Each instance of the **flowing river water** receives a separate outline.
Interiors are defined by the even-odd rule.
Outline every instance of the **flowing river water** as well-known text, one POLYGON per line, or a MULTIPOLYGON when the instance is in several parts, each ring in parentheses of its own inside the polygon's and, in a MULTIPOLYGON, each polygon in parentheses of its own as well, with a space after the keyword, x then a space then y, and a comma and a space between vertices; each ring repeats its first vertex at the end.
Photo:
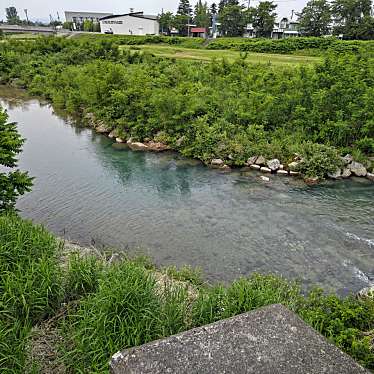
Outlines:
POLYGON ((130 252, 147 254, 159 265, 190 265, 201 268, 210 281, 227 281, 256 272, 280 274, 291 279, 299 279, 305 288, 317 285, 344 294, 374 284, 374 184, 364 179, 357 179, 326 183, 320 186, 308 187, 296 179, 272 176, 270 183, 262 182, 256 172, 244 173, 237 171, 225 173, 210 169, 195 161, 182 158, 174 153, 152 153, 134 152, 91 130, 72 125, 62 117, 55 114, 51 106, 29 98, 21 91, 5 88, 0 88, 0 104, 7 109, 11 121, 17 122, 19 131, 27 139, 18 165, 36 178, 32 192, 21 198, 17 204, 22 216, 43 224, 57 235, 85 245, 93 243, 97 246, 107 246, 130 252))

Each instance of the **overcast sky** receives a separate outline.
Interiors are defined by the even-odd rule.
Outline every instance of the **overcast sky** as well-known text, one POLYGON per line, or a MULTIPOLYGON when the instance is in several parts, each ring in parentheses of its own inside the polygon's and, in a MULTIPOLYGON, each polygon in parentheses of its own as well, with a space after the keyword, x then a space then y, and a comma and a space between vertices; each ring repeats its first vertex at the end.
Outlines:
MULTIPOLYGON (((25 18, 24 9, 28 8, 29 19, 33 20, 37 19, 46 21, 50 14, 57 19, 57 12, 59 12, 61 20, 64 20, 64 10, 79 11, 91 11, 106 12, 118 14, 127 13, 131 7, 136 11, 143 11, 149 14, 159 14, 162 10, 175 12, 178 5, 179 0, 99 0, 44 0, 0 0, 1 7, 0 12, 0 20, 5 18, 5 7, 14 6, 16 7, 21 18, 25 18)), ((306 4, 307 0, 279 0, 274 2, 278 5, 277 12, 280 17, 286 16, 290 17, 293 8, 297 13, 306 4)), ((251 0, 251 5, 257 5, 260 0, 251 0)), ((195 4, 198 0, 190 0, 190 4, 195 4)), ((243 0, 242 3, 247 5, 247 0, 243 0)), ((209 5, 215 1, 209 0, 209 5)))

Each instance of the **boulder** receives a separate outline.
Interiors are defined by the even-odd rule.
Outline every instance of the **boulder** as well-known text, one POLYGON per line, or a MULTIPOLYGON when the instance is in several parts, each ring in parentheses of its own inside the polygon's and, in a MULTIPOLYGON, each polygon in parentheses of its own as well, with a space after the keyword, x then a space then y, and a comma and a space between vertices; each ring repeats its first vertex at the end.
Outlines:
POLYGON ((170 150, 170 147, 164 143, 151 141, 146 144, 147 145, 149 150, 151 151, 160 152, 168 150, 170 150))
POLYGON ((370 173, 368 172, 366 176, 367 179, 374 181, 374 173, 370 173))
POLYGON ((278 176, 279 175, 288 175, 288 171, 279 169, 277 171, 278 176))
POLYGON ((133 142, 128 144, 130 148, 130 149, 138 151, 142 151, 149 150, 149 148, 146 144, 139 142, 133 142))
POLYGON ((115 130, 111 131, 108 135, 109 138, 116 138, 115 130))
POLYGON ((271 159, 273 160, 269 160, 267 163, 268 168, 272 171, 275 171, 279 169, 280 165, 280 161, 277 159, 271 159))
POLYGON ((344 165, 347 165, 351 163, 352 161, 353 163, 353 157, 349 154, 348 154, 343 157, 341 157, 342 161, 343 161, 344 165))
POLYGON ((179 147, 182 145, 185 139, 185 137, 183 136, 179 138, 176 142, 176 146, 179 147))
POLYGON ((260 170, 261 168, 261 166, 254 164, 249 166, 251 167, 249 168, 256 170, 260 170))
POLYGON ((362 299, 373 298, 374 300, 374 285, 372 286, 371 286, 364 288, 357 293, 357 298, 362 299))
POLYGON ((294 153, 293 161, 295 162, 303 160, 302 159, 302 158, 300 154, 298 153, 294 153))
POLYGON ((220 167, 224 165, 224 161, 221 159, 214 159, 211 161, 211 165, 213 166, 216 166, 220 167))
POLYGON ((247 161, 246 165, 250 166, 256 163, 257 158, 258 158, 257 156, 253 156, 251 157, 247 160, 247 161))
POLYGON ((260 171, 266 173, 271 173, 271 169, 266 167, 262 167, 261 166, 260 171))
POLYGON ((231 171, 231 167, 225 164, 219 168, 220 170, 227 171, 231 171))
POLYGON ((349 166, 349 168, 354 175, 359 176, 366 176, 367 172, 366 168, 360 163, 358 162, 352 161, 352 162, 349 166))
POLYGON ((284 165, 282 164, 280 164, 279 168, 280 170, 284 170, 284 165))
POLYGON ((292 176, 297 176, 301 173, 294 171, 293 171, 291 170, 289 174, 292 176))
POLYGON ((299 164, 299 162, 294 161, 290 163, 289 162, 288 167, 291 171, 295 171, 297 168, 299 164))
POLYGON ((127 142, 123 139, 118 137, 115 139, 117 143, 125 143, 127 142))
POLYGON ((255 164, 258 165, 260 165, 261 166, 266 164, 266 160, 263 156, 259 156, 256 160, 255 164))
POLYGON ((349 178, 351 175, 352 174, 350 169, 349 168, 345 168, 343 169, 341 174, 342 178, 349 178))
POLYGON ((328 177, 332 179, 337 179, 341 178, 342 174, 342 170, 340 168, 336 168, 336 170, 332 173, 328 173, 328 177))
POLYGON ((309 185, 314 185, 318 184, 320 180, 319 181, 319 177, 307 177, 305 178, 304 179, 305 183, 309 185))
POLYGON ((102 134, 109 133, 112 131, 112 127, 108 126, 108 125, 101 121, 95 124, 95 131, 102 134))
POLYGON ((269 182, 270 180, 270 178, 269 177, 261 176, 260 177, 260 178, 262 181, 269 182))

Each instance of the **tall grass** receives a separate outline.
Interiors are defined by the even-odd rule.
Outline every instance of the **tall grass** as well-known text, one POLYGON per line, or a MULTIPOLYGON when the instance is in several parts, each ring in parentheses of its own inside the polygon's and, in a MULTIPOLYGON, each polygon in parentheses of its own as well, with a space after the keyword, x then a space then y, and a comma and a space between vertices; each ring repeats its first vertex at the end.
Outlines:
POLYGON ((326 295, 320 290, 311 291, 307 296, 302 294, 299 285, 277 276, 254 274, 248 278, 242 278, 229 285, 207 285, 201 279, 200 275, 189 268, 167 268, 162 274, 154 269, 149 262, 143 258, 134 260, 126 259, 116 264, 108 264, 102 258, 72 255, 66 265, 59 264, 60 243, 41 227, 35 226, 13 214, 0 215, 0 373, 12 373, 37 372, 37 362, 30 362, 27 351, 30 344, 31 328, 51 316, 60 318, 58 329, 62 339, 60 358, 69 372, 80 373, 107 373, 109 358, 117 351, 181 332, 193 327, 204 325, 267 305, 277 303, 285 304, 314 328, 367 368, 374 369, 373 333, 374 327, 374 300, 369 298, 361 300, 351 297, 343 298, 333 295, 326 295))

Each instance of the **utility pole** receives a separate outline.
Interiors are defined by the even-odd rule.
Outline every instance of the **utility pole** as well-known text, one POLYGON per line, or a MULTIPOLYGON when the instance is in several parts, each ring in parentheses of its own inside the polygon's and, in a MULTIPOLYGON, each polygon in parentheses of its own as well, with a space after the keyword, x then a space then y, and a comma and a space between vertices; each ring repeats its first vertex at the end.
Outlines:
POLYGON ((25 14, 26 16, 27 24, 29 24, 28 11, 28 9, 24 9, 25 14))
POLYGON ((60 18, 58 10, 57 12, 57 18, 60 23, 60 18))
POLYGON ((248 0, 248 4, 247 7, 249 10, 250 6, 250 1, 252 0, 248 0))

